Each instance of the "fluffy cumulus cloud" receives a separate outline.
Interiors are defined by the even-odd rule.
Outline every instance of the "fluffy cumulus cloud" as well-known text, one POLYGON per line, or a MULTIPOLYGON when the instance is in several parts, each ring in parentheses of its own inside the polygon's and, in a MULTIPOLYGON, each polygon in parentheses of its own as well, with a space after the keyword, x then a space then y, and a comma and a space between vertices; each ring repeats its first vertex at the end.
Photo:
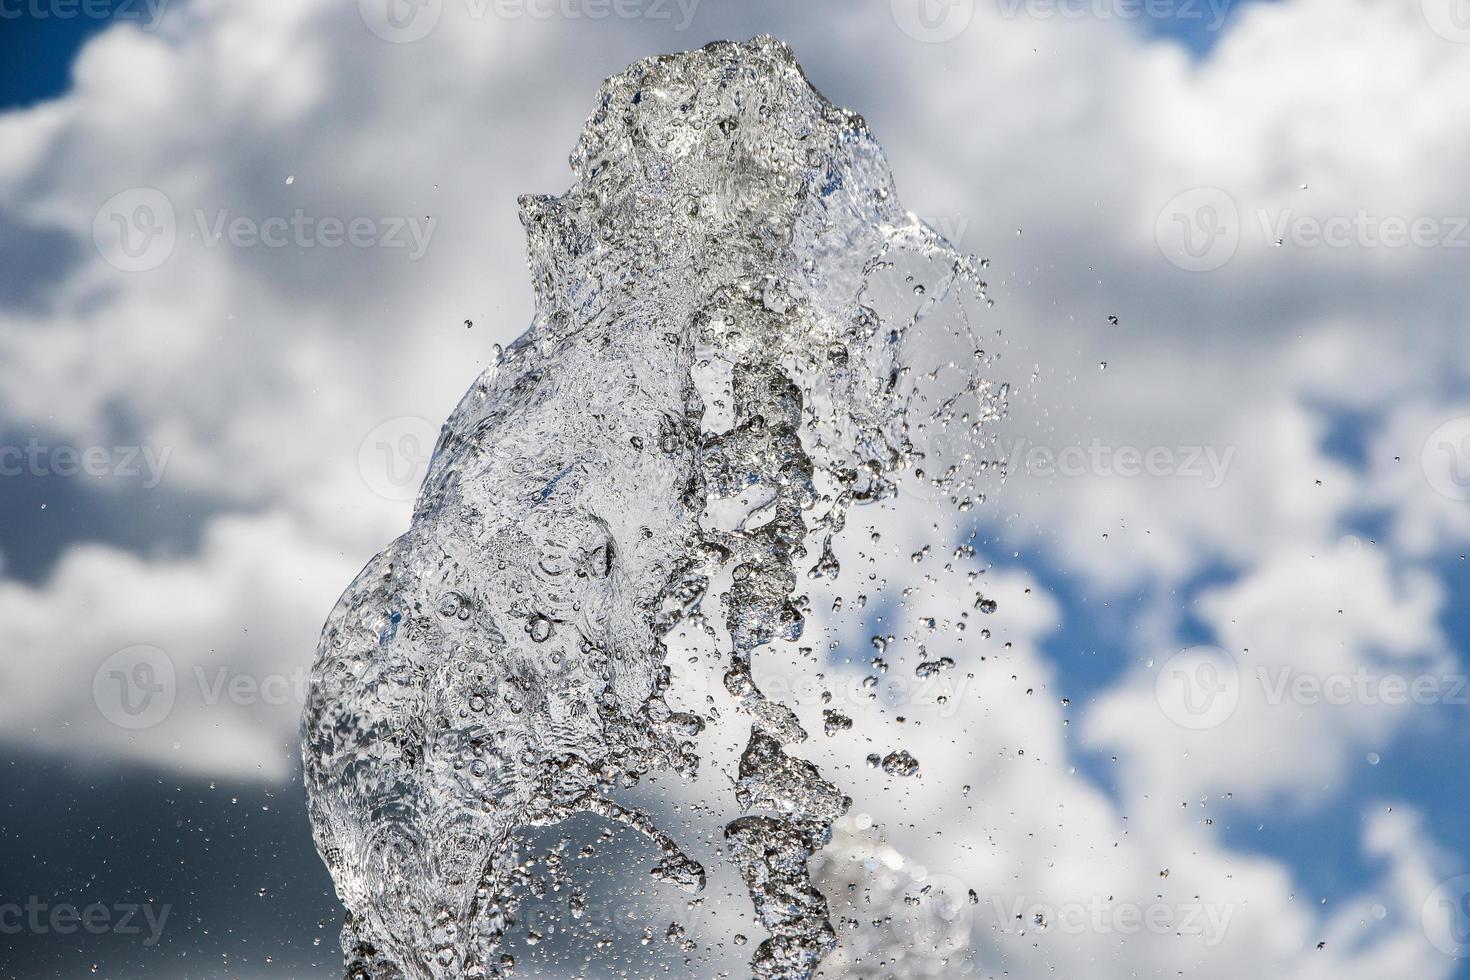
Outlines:
POLYGON ((204 776, 282 779, 291 772, 297 752, 295 737, 307 675, 301 642, 320 628, 321 608, 329 606, 356 567, 338 553, 322 550, 290 515, 273 513, 259 516, 222 518, 211 525, 196 556, 152 562, 108 546, 79 546, 69 551, 46 582, 38 587, 7 580, 0 587, 0 608, 9 624, 12 654, 0 664, 3 737, 35 747, 64 751, 102 766, 123 758, 204 776))
MULTIPOLYGON (((0 117, 0 225, 49 249, 45 273, 0 285, 0 417, 57 445, 167 449, 165 489, 208 505, 196 549, 163 557, 81 541, 37 581, 0 580, 0 608, 13 641, 0 661, 0 737, 36 749, 202 774, 280 780, 290 772, 299 685, 324 614, 359 565, 407 523, 408 496, 441 420, 489 358, 530 316, 514 194, 563 188, 566 157, 601 77, 648 52, 770 29, 789 40, 828 96, 865 113, 889 152, 906 204, 990 264, 991 323, 1018 396, 992 443, 1009 476, 974 517, 994 554, 951 559, 956 517, 907 498, 855 520, 839 585, 813 585, 813 634, 840 652, 761 667, 820 733, 824 703, 808 696, 817 669, 855 725, 803 748, 855 796, 853 835, 879 835, 899 866, 975 889, 963 919, 979 975, 1449 976, 1453 964, 1426 942, 1418 910, 1449 866, 1430 823, 1402 802, 1342 799, 1346 767, 1420 723, 1419 701, 1383 685, 1464 669, 1443 624, 1448 598, 1433 565, 1470 539, 1470 349, 1465 346, 1463 175, 1470 166, 1470 47, 1416 0, 1296 0, 1242 7, 1206 57, 1146 36, 1124 18, 1049 16, 1045 4, 950 5, 973 20, 950 40, 916 28, 901 2, 848 10, 754 4, 632 5, 637 17, 540 16, 527 9, 444 2, 412 41, 367 4, 199 1, 172 6, 158 30, 113 26, 83 49, 65 97, 0 117), (1363 857, 1379 874, 1323 910, 1304 900, 1289 862, 1230 849, 1213 817, 1232 807, 1356 808, 1363 857), (1147 596, 1120 642, 1129 665, 1085 700, 1063 704, 1070 680, 1043 649, 1063 620, 1087 620, 1049 594, 1028 563, 1110 600, 1137 589, 1147 596), (863 760, 904 746, 921 761, 921 775, 900 783, 863 760), (887 677, 869 699, 873 633, 896 635, 887 677), (867 621, 824 612, 875 575, 867 621), (957 664, 932 685, 913 681, 920 646, 957 664), (1000 608, 954 628, 982 589, 1000 608), (1165 926, 1135 930, 1119 918, 1153 908, 1165 926)), ((729 788, 691 787, 684 812, 716 824, 729 788)), ((727 772, 739 727, 715 725, 706 736, 712 773, 727 772)), ((696 694, 720 694, 696 669, 679 671, 696 694)))
MULTIPOLYGON (((1448 977, 1454 965, 1426 942, 1419 915, 1443 859, 1413 808, 1383 800, 1359 804, 1355 847, 1376 872, 1324 908, 1304 899, 1288 865, 1225 845, 1215 827, 1230 824, 1258 780, 1313 784, 1332 760, 1303 760, 1291 776, 1292 756, 1249 748, 1211 758, 1183 739, 1152 687, 1126 704, 1127 684, 1090 709, 1065 698, 1066 680, 1041 649, 1065 614, 1029 574, 995 569, 980 554, 981 575, 936 550, 918 559, 912 574, 896 574, 935 534, 909 503, 859 513, 841 578, 808 588, 813 612, 802 644, 824 652, 813 667, 795 649, 773 650, 757 662, 757 679, 768 692, 784 694, 812 733, 821 732, 826 709, 851 716, 853 728, 816 736, 795 751, 815 761, 855 798, 820 871, 843 918, 842 968, 880 970, 886 956, 896 976, 1018 975, 1375 977, 1396 961, 1432 977, 1448 977), (1074 719, 1102 732, 1113 717, 1130 742, 1113 746, 1116 795, 1078 774, 1089 749, 1068 738, 1074 719), (896 778, 864 760, 902 749, 919 761, 917 776, 896 778), (839 594, 847 603, 864 594, 873 613, 865 623, 827 613, 839 594), (918 665, 950 657, 955 664, 929 680, 919 678, 918 665), (993 613, 974 612, 976 592, 997 603, 993 613), (861 881, 856 896, 842 885, 861 881)), ((719 687, 716 667, 705 681, 680 673, 696 704, 712 698, 718 718, 699 740, 708 778, 670 793, 695 815, 670 828, 714 855, 706 839, 731 814, 729 786, 746 728, 719 687)), ((1408 635, 1387 640, 1392 650, 1434 646, 1432 635, 1415 636, 1413 603, 1374 628, 1379 637, 1403 624, 1408 635)), ((1352 743, 1328 727, 1293 732, 1289 720, 1265 733, 1279 744, 1352 743)), ((711 948, 741 925, 722 904, 701 925, 711 948)), ((1361 616, 1386 613, 1401 600, 1375 582, 1363 588, 1361 616)), ((1371 576, 1372 560, 1344 559, 1344 570, 1371 576)), ((1336 663, 1330 638, 1321 644, 1322 656, 1336 663)))
POLYGON ((1227 791, 1252 802, 1316 799, 1331 791, 1349 761, 1386 745, 1398 728, 1415 722, 1427 707, 1464 695, 1457 660, 1446 651, 1436 621, 1443 600, 1438 582, 1422 571, 1395 575, 1388 560, 1356 539, 1333 546, 1319 554, 1277 555, 1231 585, 1210 590, 1200 598, 1200 614, 1222 646, 1165 652, 1101 697, 1088 714, 1088 737, 1109 750, 1122 749, 1126 781, 1141 793, 1184 801, 1227 791))

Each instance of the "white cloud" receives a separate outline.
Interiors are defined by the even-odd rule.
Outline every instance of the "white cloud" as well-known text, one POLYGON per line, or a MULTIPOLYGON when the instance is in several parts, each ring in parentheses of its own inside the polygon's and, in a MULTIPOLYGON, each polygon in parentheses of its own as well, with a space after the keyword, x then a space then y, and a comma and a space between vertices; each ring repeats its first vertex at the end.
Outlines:
MULTIPOLYGON (((821 710, 830 703, 855 718, 853 730, 814 738, 792 751, 815 761, 855 799, 852 812, 825 853, 829 891, 839 915, 859 920, 833 967, 856 972, 859 950, 884 950, 884 940, 908 951, 914 976, 963 974, 936 969, 937 951, 914 943, 913 921, 925 921, 909 902, 939 904, 939 894, 977 892, 936 933, 952 943, 964 935, 982 974, 1171 975, 1377 978, 1395 960, 1429 977, 1449 977, 1454 965, 1426 943, 1418 912, 1445 861, 1411 807, 1365 806, 1360 843, 1364 860, 1384 869, 1323 908, 1309 899, 1287 864, 1231 848, 1220 835, 1233 822, 1249 819, 1251 780, 1309 781, 1333 760, 1301 757, 1316 744, 1336 752, 1360 733, 1328 724, 1259 717, 1265 740, 1299 749, 1264 758, 1246 747, 1217 773, 1207 758, 1182 775, 1164 754, 1185 744, 1177 732, 1153 725, 1152 685, 1131 701, 1122 690, 1095 708, 1063 703, 1067 681, 1040 651, 1063 610, 1022 571, 989 571, 974 582, 939 549, 913 566, 906 557, 933 537, 922 511, 903 501, 855 513, 843 544, 844 570, 836 584, 810 584, 813 614, 802 643, 851 653, 851 663, 828 669, 817 691, 789 686, 811 671, 787 644, 760 655, 756 674, 768 693, 788 689, 810 731, 821 732, 821 710), (1115 745, 1118 798, 1110 797, 1078 770, 1080 747, 1070 740, 1069 718, 1090 733, 1096 713, 1116 719, 1128 738, 1115 745), (943 705, 909 679, 920 660, 954 656, 943 705), (919 759, 922 775, 904 780, 869 768, 862 759, 902 747, 919 759), (827 612, 835 594, 851 601, 868 593, 870 629, 827 612), (999 603, 994 614, 972 613, 962 634, 953 627, 978 590, 999 603), (881 652, 866 643, 873 631, 895 639, 881 652), (859 682, 866 675, 881 678, 872 701, 859 682), (867 581, 868 569, 889 571, 887 585, 867 581), (869 545, 869 523, 882 537, 869 545)), ((1344 547, 1317 591, 1326 598, 1334 581, 1364 579, 1353 617, 1377 617, 1366 636, 1400 657, 1435 641, 1413 590, 1397 593, 1380 558, 1344 547)), ((685 808, 711 815, 689 826, 718 825, 730 812, 728 769, 749 725, 711 681, 720 719, 699 741, 707 760, 699 783, 667 789, 685 808)), ((1300 570, 1283 569, 1209 601, 1207 615, 1228 608, 1253 628, 1281 627, 1275 594, 1282 578, 1300 570)), ((1315 652, 1337 667, 1345 658, 1332 639, 1353 633, 1351 622, 1313 644, 1315 652)), ((711 944, 736 929, 728 911, 698 926, 711 944)), ((1394 720, 1357 722, 1381 730, 1394 720)))
POLYGON ((1232 584, 1207 591, 1198 602, 1198 614, 1226 656, 1180 662, 1171 658, 1178 648, 1146 651, 1146 662, 1099 698, 1089 711, 1085 732, 1092 745, 1120 754, 1124 778, 1134 794, 1181 803, 1227 792, 1247 803, 1321 802, 1339 793, 1346 770, 1429 711, 1467 693, 1457 679, 1463 668, 1446 650, 1436 621, 1444 598, 1436 580, 1422 571, 1399 572, 1382 553, 1354 539, 1323 549, 1320 554, 1283 554, 1261 564, 1232 584))
POLYGON ((280 513, 220 519, 212 524, 197 555, 185 559, 150 561, 104 546, 72 548, 45 583, 35 588, 9 580, 0 585, 0 611, 8 625, 8 654, 0 663, 0 737, 44 751, 64 752, 96 765, 122 759, 212 777, 280 780, 295 766, 303 686, 322 615, 357 569, 352 560, 312 542, 295 519, 280 513), (114 655, 137 646, 149 649, 146 655, 114 655))

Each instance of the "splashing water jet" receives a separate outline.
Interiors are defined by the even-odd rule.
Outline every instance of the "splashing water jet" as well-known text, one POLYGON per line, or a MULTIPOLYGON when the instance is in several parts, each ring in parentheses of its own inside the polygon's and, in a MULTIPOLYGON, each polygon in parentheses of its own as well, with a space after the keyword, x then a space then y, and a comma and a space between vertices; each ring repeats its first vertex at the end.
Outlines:
POLYGON ((350 979, 499 977, 514 968, 499 947, 516 920, 514 834, 588 813, 640 830, 663 854, 653 874, 673 886, 700 891, 705 873, 650 816, 612 801, 613 788, 656 770, 695 775, 702 717, 670 709, 663 637, 695 609, 717 610, 728 658, 723 685, 752 723, 734 795, 745 814, 725 828, 726 847, 769 934, 752 959, 756 978, 809 978, 837 942, 825 899, 808 877, 808 863, 851 802, 811 764, 789 751, 808 737, 795 712, 756 687, 752 663, 802 634, 798 573, 836 579, 841 566, 831 544, 852 505, 893 496, 900 470, 922 471, 924 493, 968 505, 982 426, 1004 412, 1004 395, 981 377, 990 362, 970 325, 986 304, 974 266, 899 205, 882 152, 861 118, 833 106, 810 86, 788 47, 766 36, 642 61, 606 82, 570 162, 577 181, 565 195, 520 198, 537 309, 532 326, 474 383, 443 428, 408 531, 371 560, 342 596, 323 629, 303 724, 305 775, 315 839, 347 911, 342 940, 350 979))

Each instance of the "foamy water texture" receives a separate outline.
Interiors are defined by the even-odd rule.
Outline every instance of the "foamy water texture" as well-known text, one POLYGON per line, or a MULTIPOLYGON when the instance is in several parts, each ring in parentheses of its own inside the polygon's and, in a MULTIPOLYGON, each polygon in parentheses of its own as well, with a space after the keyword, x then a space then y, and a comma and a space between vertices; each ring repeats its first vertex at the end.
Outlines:
POLYGON ((501 977, 515 968, 501 945, 513 932, 525 868, 516 835, 586 812, 639 829, 661 850, 654 887, 700 891, 706 874, 650 816, 612 802, 614 789, 660 769, 697 776, 696 738, 706 719, 668 707, 664 635, 698 611, 727 652, 724 685, 750 722, 734 795, 743 816, 724 827, 725 853, 744 879, 764 933, 751 964, 757 978, 808 978, 837 942, 826 899, 808 878, 808 862, 851 801, 798 752, 807 735, 791 708, 762 694, 751 677, 754 656, 788 657, 804 627, 797 588, 804 575, 838 576, 842 557, 831 545, 851 505, 891 496, 900 470, 955 506, 970 507, 978 428, 1005 408, 977 322, 987 303, 974 267, 900 206, 883 154, 860 117, 831 105, 810 86, 788 47, 768 37, 641 61, 604 84, 570 162, 576 182, 565 195, 521 198, 537 310, 531 327, 474 383, 444 427, 409 530, 367 564, 325 623, 303 725, 305 774, 316 841, 347 911, 343 942, 349 978, 501 977))

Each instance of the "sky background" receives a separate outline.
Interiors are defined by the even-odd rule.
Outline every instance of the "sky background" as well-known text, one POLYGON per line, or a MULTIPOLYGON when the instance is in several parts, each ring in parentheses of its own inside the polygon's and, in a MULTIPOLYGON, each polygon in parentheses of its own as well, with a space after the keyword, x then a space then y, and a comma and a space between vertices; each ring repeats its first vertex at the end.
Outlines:
MULTIPOLYGON (((788 41, 824 95, 863 114, 886 151, 904 204, 989 267, 991 322, 1018 393, 993 442, 1009 473, 980 508, 959 516, 915 489, 853 518, 846 554, 888 580, 866 619, 813 623, 840 646, 824 669, 860 682, 872 633, 917 634, 924 604, 968 601, 967 570, 996 601, 991 640, 949 639, 963 683, 949 703, 854 704, 855 732, 809 746, 856 800, 838 847, 879 834, 908 879, 972 887, 985 899, 965 915, 973 976, 1470 978, 1470 844, 1466 654, 1470 639, 1470 279, 1470 128, 1470 9, 1463 0, 1288 0, 1251 3, 995 0, 919 3, 636 2, 619 17, 571 0, 548 16, 464 0, 430 2, 390 25, 385 1, 105 3, 84 8, 26 0, 0 9, 0 616, 8 626, 0 657, 0 931, 7 906, 104 906, 113 929, 0 933, 0 977, 340 977, 339 907, 311 842, 297 764, 298 692, 326 612, 363 562, 405 528, 424 453, 465 388, 532 314, 515 195, 566 189, 568 154, 603 78, 642 56, 770 31, 788 41), (1199 904, 1231 917, 1220 935, 1024 928, 995 914, 995 900, 1050 907, 1095 896, 1175 910, 1199 904), (296 214, 367 223, 366 245, 271 244, 211 231, 296 214), (156 718, 120 714, 110 672, 164 663, 175 679, 171 708, 156 718), (1272 696, 1260 674, 1350 683, 1339 704, 1272 696), (862 765, 867 752, 901 741, 923 762, 923 776, 900 784, 862 765), (126 906, 169 908, 157 939, 116 926, 126 906), (1386 694, 1395 678, 1426 685, 1407 703, 1386 694), (1154 452, 1156 467, 1131 476, 1124 457, 1154 452), (977 553, 937 568, 964 541, 977 553)), ((729 935, 758 934, 739 895, 700 912, 607 868, 598 877, 609 906, 686 923, 712 963, 745 961, 729 935)), ((625 940, 629 961, 591 951, 587 975, 686 969, 676 945, 625 940)), ((575 957, 523 950, 531 975, 578 976, 582 949, 575 957)), ((702 790, 653 784, 649 807, 689 807, 702 790)), ((765 668, 795 686, 798 666, 765 668)))

